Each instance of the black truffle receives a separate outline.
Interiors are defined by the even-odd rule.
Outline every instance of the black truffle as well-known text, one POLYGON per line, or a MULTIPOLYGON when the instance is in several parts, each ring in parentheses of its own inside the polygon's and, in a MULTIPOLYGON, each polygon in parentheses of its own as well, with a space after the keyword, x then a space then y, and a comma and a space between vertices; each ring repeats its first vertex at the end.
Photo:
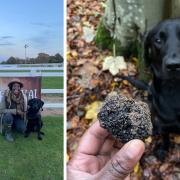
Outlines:
POLYGON ((150 135, 152 134, 152 126, 149 107, 146 103, 139 101, 136 102, 135 100, 126 98, 119 95, 114 95, 112 96, 108 96, 105 101, 103 106, 98 114, 98 118, 100 122, 101 127, 105 128, 106 129, 116 138, 122 142, 125 143, 133 139, 140 139, 142 140, 146 138, 150 135))

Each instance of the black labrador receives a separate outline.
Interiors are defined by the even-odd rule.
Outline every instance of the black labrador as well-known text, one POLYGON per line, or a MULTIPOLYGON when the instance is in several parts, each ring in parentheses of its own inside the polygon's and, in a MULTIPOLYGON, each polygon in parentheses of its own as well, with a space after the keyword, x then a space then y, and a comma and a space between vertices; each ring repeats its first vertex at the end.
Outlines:
POLYGON ((152 83, 149 87, 145 84, 140 83, 137 81, 135 81, 128 77, 123 78, 129 80, 133 84, 139 86, 141 89, 148 90, 151 108, 152 116, 152 120, 154 129, 154 133, 162 135, 162 142, 156 148, 156 154, 160 160, 164 160, 165 157, 170 145, 169 134, 172 133, 180 134, 180 18, 178 19, 170 19, 163 21, 158 24, 151 30, 147 33, 145 38, 144 45, 144 58, 146 66, 150 68, 153 75, 152 83))
POLYGON ((27 125, 25 133, 25 137, 28 137, 31 132, 37 132, 37 138, 40 140, 42 140, 42 136, 40 135, 44 135, 44 133, 40 131, 43 125, 43 122, 41 118, 41 112, 43 109, 44 102, 41 99, 35 98, 32 99, 28 101, 27 119, 28 121, 27 120, 27 125))
POLYGON ((169 138, 169 134, 172 133, 180 134, 180 19, 169 19, 161 22, 152 29, 147 35, 144 44, 144 57, 146 65, 150 68, 153 74, 153 79, 152 83, 150 87, 152 111, 154 128, 155 132, 159 133, 163 137, 162 143, 156 152, 157 156, 162 160, 164 159, 169 147, 170 142, 169 138))

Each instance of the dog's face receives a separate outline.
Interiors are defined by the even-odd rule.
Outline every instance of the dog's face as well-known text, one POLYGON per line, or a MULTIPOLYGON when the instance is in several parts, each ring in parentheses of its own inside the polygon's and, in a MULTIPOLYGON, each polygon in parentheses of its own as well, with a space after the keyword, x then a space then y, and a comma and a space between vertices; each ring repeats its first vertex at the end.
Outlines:
POLYGON ((144 57, 146 65, 150 67, 155 75, 163 79, 180 79, 180 19, 170 19, 172 20, 167 20, 160 23, 147 33, 144 44, 144 57))
POLYGON ((28 111, 30 111, 34 113, 36 113, 43 110, 42 108, 43 108, 44 103, 41 99, 35 98, 34 98, 28 101, 28 111))

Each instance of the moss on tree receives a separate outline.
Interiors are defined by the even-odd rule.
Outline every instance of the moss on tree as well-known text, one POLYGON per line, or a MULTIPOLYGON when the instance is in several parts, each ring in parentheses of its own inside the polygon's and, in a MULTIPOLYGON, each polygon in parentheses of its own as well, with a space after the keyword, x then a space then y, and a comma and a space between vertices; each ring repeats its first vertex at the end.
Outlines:
POLYGON ((112 53, 113 51, 113 45, 115 42, 116 51, 116 55, 122 55, 122 49, 121 44, 118 40, 114 40, 111 36, 109 31, 107 30, 103 24, 103 21, 101 20, 97 29, 97 32, 95 37, 95 41, 98 48, 102 50, 109 49, 112 53))
POLYGON ((113 51, 113 44, 115 43, 116 50, 116 54, 117 56, 119 55, 127 57, 134 56, 136 56, 137 58, 138 52, 137 47, 137 43, 136 41, 131 43, 128 47, 125 47, 121 46, 121 44, 119 40, 115 39, 112 38, 114 37, 111 37, 110 33, 105 27, 103 24, 103 21, 101 20, 97 29, 97 32, 95 37, 95 41, 98 48, 102 50, 109 49, 112 53, 113 51))

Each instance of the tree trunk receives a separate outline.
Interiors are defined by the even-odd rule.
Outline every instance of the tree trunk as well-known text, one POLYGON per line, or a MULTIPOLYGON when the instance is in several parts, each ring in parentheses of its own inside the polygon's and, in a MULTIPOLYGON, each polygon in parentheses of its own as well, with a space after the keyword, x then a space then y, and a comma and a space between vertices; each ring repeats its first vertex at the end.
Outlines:
POLYGON ((137 39, 139 35, 143 33, 145 30, 145 24, 144 9, 143 0, 108 0, 106 4, 107 5, 106 7, 105 14, 103 18, 103 23, 108 30, 110 31, 111 35, 114 39, 118 39, 121 43, 122 48, 123 47, 128 47, 130 43, 131 43, 137 39))
POLYGON ((145 18, 146 16, 147 30, 148 30, 152 28, 152 27, 163 19, 164 19, 164 4, 165 6, 164 0, 145 0, 144 3, 144 8, 145 6, 144 13, 145 18))
POLYGON ((172 5, 171 8, 171 17, 180 17, 180 0, 171 0, 172 5))

